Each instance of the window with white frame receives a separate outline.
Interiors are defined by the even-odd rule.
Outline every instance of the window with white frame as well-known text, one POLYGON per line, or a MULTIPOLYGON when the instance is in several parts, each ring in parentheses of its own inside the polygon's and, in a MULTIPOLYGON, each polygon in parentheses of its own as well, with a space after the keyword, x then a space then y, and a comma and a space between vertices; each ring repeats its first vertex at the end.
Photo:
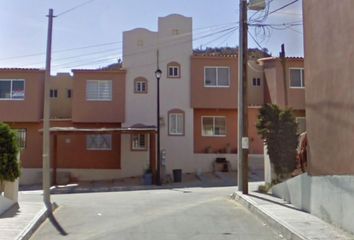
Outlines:
POLYGON ((223 116, 203 116, 202 119, 202 136, 226 136, 226 118, 223 116))
POLYGON ((0 100, 24 100, 25 96, 25 81, 20 79, 0 79, 0 100))
POLYGON ((86 149, 89 150, 111 150, 112 148, 112 135, 110 134, 94 134, 92 135, 87 135, 86 138, 86 149))
POLYGON ((207 87, 229 87, 230 85, 230 71, 229 67, 205 67, 204 72, 204 86, 207 87))
POLYGON ((291 68, 290 71, 290 88, 303 88, 305 87, 304 70, 303 68, 291 68))
POLYGON ((261 86, 261 82, 260 78, 253 78, 253 82, 252 80, 253 86, 261 86))
POLYGON ((112 81, 110 80, 87 80, 86 91, 86 99, 89 101, 111 101, 112 99, 112 81))
POLYGON ((146 134, 132 134, 131 137, 131 146, 132 150, 138 151, 147 150, 146 134))
POLYGON ((184 113, 181 111, 170 111, 168 115, 169 123, 168 121, 169 127, 169 135, 184 135, 184 113))
POLYGON ((17 138, 18 143, 20 148, 23 149, 26 147, 26 134, 27 136, 26 132, 27 133, 26 129, 14 129, 16 130, 17 138))
POLYGON ((167 77, 170 78, 180 78, 181 76, 181 65, 177 62, 169 62, 167 65, 167 77))
POLYGON ((144 78, 136 78, 134 81, 134 93, 147 93, 147 88, 148 88, 147 84, 147 80, 144 78))

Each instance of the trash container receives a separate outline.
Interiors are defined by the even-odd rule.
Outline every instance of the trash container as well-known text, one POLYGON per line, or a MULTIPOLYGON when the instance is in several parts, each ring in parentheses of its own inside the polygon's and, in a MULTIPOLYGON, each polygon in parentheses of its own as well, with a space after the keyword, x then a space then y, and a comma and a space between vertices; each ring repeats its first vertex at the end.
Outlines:
POLYGON ((182 182, 182 169, 173 169, 173 176, 174 182, 182 182))

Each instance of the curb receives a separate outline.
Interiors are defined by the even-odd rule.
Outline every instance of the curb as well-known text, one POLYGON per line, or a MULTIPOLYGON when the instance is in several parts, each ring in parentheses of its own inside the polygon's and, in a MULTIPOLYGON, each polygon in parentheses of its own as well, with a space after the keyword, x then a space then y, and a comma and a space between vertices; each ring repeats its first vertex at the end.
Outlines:
MULTIPOLYGON (((47 218, 47 208, 44 206, 37 214, 32 220, 25 228, 21 233, 17 235, 16 240, 27 240, 31 238, 34 233, 47 218)), ((55 203, 52 204, 53 210, 53 211, 58 208, 58 205, 55 203)))
POLYGON ((239 192, 236 192, 232 194, 231 198, 238 202, 239 203, 250 211, 263 221, 268 224, 271 228, 281 234, 285 239, 292 240, 309 240, 300 233, 298 232, 282 220, 278 219, 265 211, 262 207, 257 205, 254 201, 247 196, 239 192))

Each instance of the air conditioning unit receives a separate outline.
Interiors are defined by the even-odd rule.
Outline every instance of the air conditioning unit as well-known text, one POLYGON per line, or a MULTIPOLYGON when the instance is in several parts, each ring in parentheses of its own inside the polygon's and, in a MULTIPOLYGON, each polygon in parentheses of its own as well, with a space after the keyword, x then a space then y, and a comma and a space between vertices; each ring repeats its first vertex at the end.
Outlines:
POLYGON ((257 11, 264 10, 266 6, 266 4, 265 0, 249 0, 248 9, 251 10, 257 11))

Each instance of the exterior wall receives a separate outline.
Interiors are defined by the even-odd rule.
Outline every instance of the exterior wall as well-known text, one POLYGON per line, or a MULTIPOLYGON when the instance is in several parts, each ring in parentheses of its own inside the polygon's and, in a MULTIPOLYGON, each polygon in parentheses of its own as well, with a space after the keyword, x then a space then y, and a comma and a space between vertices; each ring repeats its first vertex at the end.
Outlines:
POLYGON ((125 113, 124 109, 125 103, 125 70, 73 70, 74 76, 72 106, 72 118, 73 122, 90 123, 119 123, 124 121, 125 117, 125 113), (86 84, 87 80, 112 80, 112 101, 86 101, 86 84))
POLYGON ((282 198, 299 208, 304 210, 326 221, 354 234, 354 210, 352 206, 353 201, 354 183, 354 176, 319 176, 313 177, 309 176, 305 173, 273 187, 271 192, 276 196, 282 198))
POLYGON ((354 15, 352 14, 354 9, 354 1, 350 0, 343 0, 338 4, 334 4, 329 0, 313 0, 303 2, 304 19, 305 61, 305 72, 306 78, 312 80, 307 82, 306 89, 306 107, 308 138, 310 147, 309 154, 310 158, 309 167, 309 173, 312 175, 331 175, 354 174, 354 164, 353 160, 354 152, 354 148, 349 146, 354 142, 354 113, 353 109, 354 99, 353 91, 354 87, 353 74, 354 76, 354 51, 352 39, 354 39, 354 15))
MULTIPOLYGON (((284 85, 283 67, 279 58, 267 58, 269 59, 258 60, 263 63, 266 85, 266 91, 265 95, 266 101, 283 107, 285 106, 284 85)), ((296 110, 301 109, 305 109, 305 88, 290 88, 290 68, 304 68, 304 62, 302 58, 286 58, 287 79, 286 84, 287 93, 288 101, 288 106, 296 110)), ((307 85, 308 81, 304 83, 307 85)))
MULTIPOLYGON (((72 98, 68 98, 68 90, 72 90, 72 80, 73 82, 72 76, 68 73, 59 73, 55 76, 51 77, 50 85, 50 89, 56 89, 58 92, 58 97, 56 98, 51 98, 50 100, 50 104, 51 114, 50 112, 51 119, 71 119, 72 107, 72 98)), ((72 91, 71 94, 73 93, 72 91)))
MULTIPOLYGON (((208 147, 212 147, 212 153, 225 153, 227 145, 230 145, 232 154, 237 152, 237 110, 219 109, 194 109, 194 153, 206 153, 208 147), (202 136, 202 116, 222 116, 226 117, 226 137, 220 136, 202 136)), ((248 129, 250 141, 250 145, 249 154, 263 154, 263 142, 257 133, 256 126, 258 115, 259 108, 249 108, 248 113, 248 129)))
MULTIPOLYGON (((166 166, 162 166, 169 175, 174 168, 180 168, 185 172, 195 171, 196 167, 192 162, 193 156, 193 111, 190 105, 190 57, 192 54, 192 18, 174 14, 168 16, 159 18, 158 23, 158 31, 154 32, 140 28, 129 31, 123 33, 123 67, 127 70, 126 101, 126 120, 122 126, 129 127, 136 124, 152 125, 156 126, 157 84, 154 74, 157 68, 157 61, 159 61, 158 66, 163 72, 160 81, 160 122, 161 126, 160 130, 161 148, 166 150, 166 166), (168 112, 173 109, 178 109, 184 111, 185 134, 182 136, 168 136, 168 112), (147 79, 148 85, 148 92, 145 94, 134 94, 134 78, 143 77, 147 79), (177 62, 180 66, 181 74, 180 78, 167 78, 167 65, 172 62, 177 62)), ((126 167, 130 168, 137 167, 134 172, 138 171, 140 174, 147 164, 148 154, 145 152, 133 152, 127 147, 123 147, 130 145, 130 136, 122 136, 122 163, 132 161, 135 163, 126 167)))
POLYGON ((249 60, 248 63, 248 102, 249 106, 262 106, 264 103, 264 91, 265 83, 263 66, 259 65, 256 60, 249 60), (260 80, 260 86, 254 86, 253 83, 253 79, 255 78, 259 78, 260 80))
POLYGON ((0 100, 0 111, 1 121, 8 122, 38 122, 42 118, 44 82, 44 71, 36 69, 0 69, 0 79, 25 79, 25 96, 24 100, 0 100))

